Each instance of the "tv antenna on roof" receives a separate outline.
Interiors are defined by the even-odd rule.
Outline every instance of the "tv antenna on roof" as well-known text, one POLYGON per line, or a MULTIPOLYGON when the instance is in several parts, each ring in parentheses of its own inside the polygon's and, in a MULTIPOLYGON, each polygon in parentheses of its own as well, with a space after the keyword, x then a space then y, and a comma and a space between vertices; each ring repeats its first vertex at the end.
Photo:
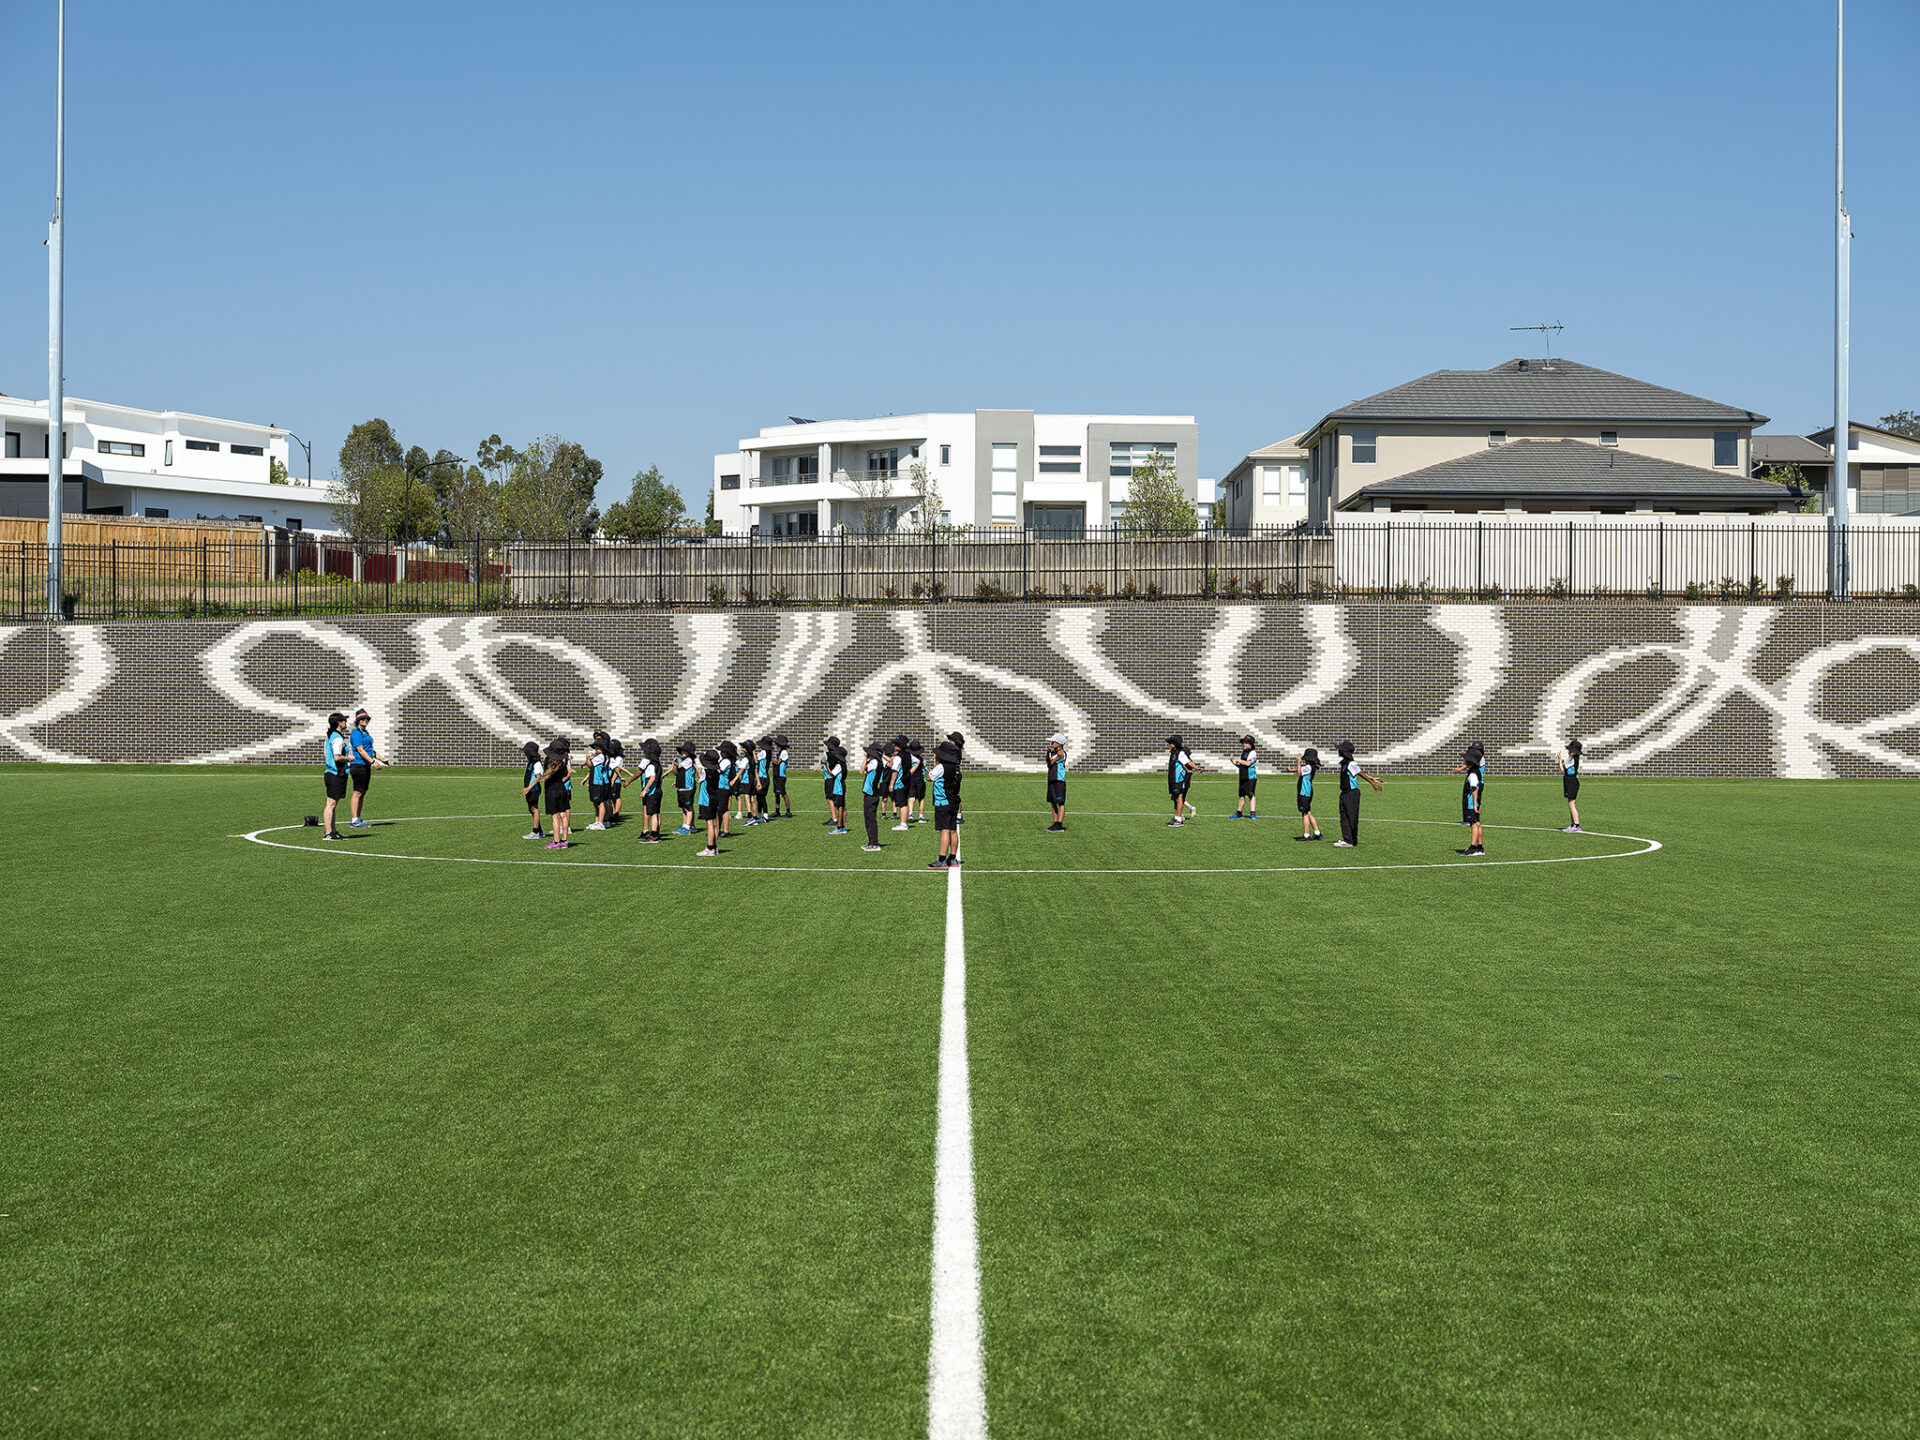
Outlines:
POLYGON ((1550 325, 1546 324, 1510 327, 1510 331, 1540 331, 1543 335, 1543 342, 1545 349, 1544 368, 1551 369, 1551 336, 1564 330, 1565 326, 1557 322, 1550 325))

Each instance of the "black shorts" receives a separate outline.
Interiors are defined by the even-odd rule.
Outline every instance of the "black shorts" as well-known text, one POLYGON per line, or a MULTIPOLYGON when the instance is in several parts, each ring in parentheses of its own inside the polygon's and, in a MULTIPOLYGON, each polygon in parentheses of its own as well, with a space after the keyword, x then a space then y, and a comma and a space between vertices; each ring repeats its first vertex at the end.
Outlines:
POLYGON ((1189 786, 1185 784, 1175 787, 1170 787, 1170 798, 1184 800, 1188 792, 1189 786))
POLYGON ((936 806, 934 813, 935 824, 938 831, 952 831, 956 829, 955 806, 936 806))
POLYGON ((1563 797, 1569 801, 1577 799, 1581 782, 1578 777, 1563 777, 1563 797))
POLYGON ((1312 800, 1310 796, 1301 796, 1297 795, 1297 808, 1299 813, 1303 815, 1310 813, 1312 806, 1312 800))
POLYGON ((597 805, 611 800, 616 792, 614 787, 607 785, 595 785, 589 784, 588 791, 590 801, 597 805))
POLYGON ((1478 806, 1465 808, 1463 815, 1464 823, 1475 824, 1483 823, 1482 812, 1478 806))
POLYGON ((542 799, 541 788, 538 784, 526 791, 523 797, 530 812, 538 816, 542 799))
POLYGON ((911 792, 907 789, 903 788, 892 791, 891 796, 896 806, 906 806, 909 802, 911 792))
POLYGON ((1066 782, 1062 780, 1050 780, 1047 784, 1047 803, 1051 806, 1063 806, 1066 802, 1066 782))
POLYGON ((676 798, 679 809, 686 811, 694 808, 695 800, 695 792, 688 790, 676 790, 676 798))
POLYGON ((572 795, 570 790, 563 782, 548 781, 544 789, 544 801, 547 812, 551 814, 570 811, 572 795))
POLYGON ((364 793, 369 788, 371 776, 371 767, 362 765, 350 766, 351 788, 358 793, 364 793))
POLYGON ((348 776, 343 772, 323 772, 326 797, 336 801, 346 795, 348 776))
POLYGON ((657 816, 661 813, 662 805, 662 798, 657 792, 643 797, 643 813, 650 817, 657 816))
POLYGON ((783 798, 786 796, 786 778, 777 776, 772 782, 772 792, 775 796, 783 798))
POLYGON ((925 800, 927 787, 924 777, 918 777, 909 782, 908 791, 909 798, 916 801, 925 800))
POLYGON ((705 823, 718 820, 724 812, 724 805, 707 804, 699 807, 698 818, 705 823))
POLYGON ((1238 796, 1243 797, 1254 797, 1256 793, 1257 779, 1246 779, 1238 782, 1238 796))

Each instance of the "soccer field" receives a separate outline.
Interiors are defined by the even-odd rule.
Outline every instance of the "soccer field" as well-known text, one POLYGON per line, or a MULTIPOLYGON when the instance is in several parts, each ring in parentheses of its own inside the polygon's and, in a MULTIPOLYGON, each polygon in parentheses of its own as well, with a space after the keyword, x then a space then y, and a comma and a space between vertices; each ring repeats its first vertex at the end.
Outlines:
POLYGON ((1158 778, 1074 777, 1065 835, 1048 834, 1040 778, 969 774, 960 880, 932 871, 933 827, 884 833, 881 855, 825 833, 817 781, 795 780, 796 820, 749 830, 703 861, 692 838, 643 847, 637 821, 551 854, 524 840, 517 771, 381 771, 370 797, 374 831, 332 846, 298 823, 322 804, 313 770, 1 766, 13 834, 0 1040, 0 1434, 78 1436, 913 1436, 927 1433, 942 994, 955 918, 961 935, 987 1428, 992 1435, 1887 1436, 1920 1421, 1920 878, 1913 783, 1589 780, 1570 836, 1557 781, 1493 777, 1486 860, 1461 860, 1458 780, 1392 776, 1366 802, 1359 846, 1300 843, 1290 786, 1268 782, 1258 823, 1232 821, 1232 780, 1201 777, 1198 818, 1172 831, 1158 778))

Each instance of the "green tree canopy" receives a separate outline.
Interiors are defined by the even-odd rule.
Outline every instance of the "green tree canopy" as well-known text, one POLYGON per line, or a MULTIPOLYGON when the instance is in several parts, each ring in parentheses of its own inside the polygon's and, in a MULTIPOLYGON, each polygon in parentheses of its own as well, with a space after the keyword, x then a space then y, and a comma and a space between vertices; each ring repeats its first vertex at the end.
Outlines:
POLYGON ((1879 422, 1880 428, 1909 438, 1920 439, 1920 414, 1910 410, 1900 410, 1881 417, 1879 422))
POLYGON ((680 525, 686 520, 684 500, 677 488, 667 483, 656 465, 635 475, 628 498, 609 507, 601 521, 602 533, 614 538, 637 539, 658 537, 680 525))
POLYGON ((518 539, 574 540, 591 538, 600 517, 594 498, 603 473, 602 463, 587 455, 583 447, 558 435, 547 435, 516 452, 500 495, 501 528, 518 539))
POLYGON ((1173 536, 1194 534, 1198 527, 1198 515, 1193 501, 1186 496, 1179 480, 1174 458, 1156 451, 1144 462, 1134 466, 1130 480, 1123 522, 1126 528, 1144 534, 1173 536))

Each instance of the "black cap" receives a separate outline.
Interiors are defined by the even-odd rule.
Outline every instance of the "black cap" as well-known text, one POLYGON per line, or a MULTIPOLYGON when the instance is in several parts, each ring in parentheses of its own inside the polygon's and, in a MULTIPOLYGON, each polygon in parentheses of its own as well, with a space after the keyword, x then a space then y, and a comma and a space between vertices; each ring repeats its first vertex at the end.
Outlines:
POLYGON ((1171 746, 1179 746, 1183 745, 1182 737, 1177 733, 1168 736, 1165 743, 1171 746))
POLYGON ((521 748, 524 755, 529 759, 537 758, 540 754, 540 747, 536 741, 528 740, 521 748))
POLYGON ((331 712, 327 719, 326 725, 329 732, 335 729, 340 723, 348 718, 342 712, 331 712))
POLYGON ((366 719, 370 719, 371 715, 364 707, 356 711, 353 717, 355 720, 366 719))
POLYGON ((1256 744, 1254 737, 1250 735, 1244 735, 1241 739, 1241 744, 1246 747, 1252 747, 1256 744))

